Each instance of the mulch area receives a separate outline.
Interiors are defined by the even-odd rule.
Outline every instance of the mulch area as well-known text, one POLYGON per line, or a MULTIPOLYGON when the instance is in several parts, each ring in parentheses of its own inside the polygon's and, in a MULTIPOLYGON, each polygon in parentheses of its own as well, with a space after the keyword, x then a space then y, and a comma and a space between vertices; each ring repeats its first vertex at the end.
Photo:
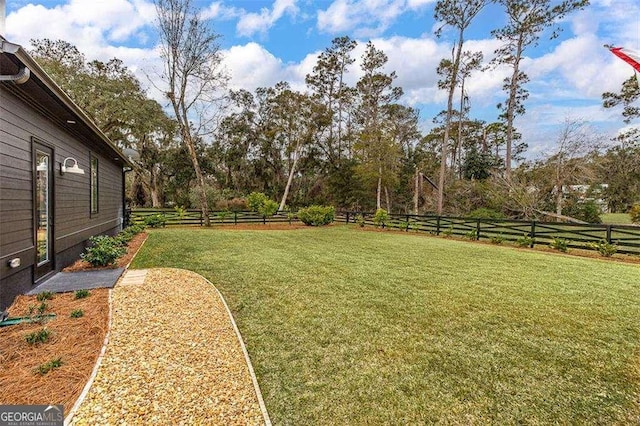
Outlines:
POLYGON ((127 252, 126 254, 118 259, 114 265, 102 267, 95 267, 85 261, 80 259, 62 270, 64 272, 74 272, 90 270, 105 269, 112 269, 121 267, 125 267, 129 264, 148 236, 146 233, 140 233, 133 237, 132 240, 128 243, 127 252))
MULTIPOLYGON (((64 406, 65 415, 69 412, 82 390, 91 374, 104 341, 108 325, 109 302, 107 289, 92 289, 88 298, 76 299, 74 293, 54 294, 53 299, 45 301, 48 307, 44 313, 55 313, 56 317, 49 320, 45 323, 26 323, 0 328, 0 404, 36 404, 40 405, 59 404, 64 406), (52 332, 48 342, 31 345, 27 343, 25 338, 27 334, 40 331, 44 328, 52 332), (60 357, 63 365, 43 375, 36 371, 38 366, 60 357), (70 318, 71 312, 79 309, 83 310, 83 316, 79 318, 70 318)), ((10 317, 28 316, 30 307, 35 307, 41 304, 34 296, 19 296, 8 310, 10 317)))
POLYGON ((129 282, 126 275, 113 291, 113 316, 108 347, 92 387, 73 418, 71 425, 113 424, 146 425, 155 424, 193 424, 252 425, 265 424, 242 350, 224 305, 214 288, 199 275, 189 271, 174 269, 149 269, 143 284, 129 282))

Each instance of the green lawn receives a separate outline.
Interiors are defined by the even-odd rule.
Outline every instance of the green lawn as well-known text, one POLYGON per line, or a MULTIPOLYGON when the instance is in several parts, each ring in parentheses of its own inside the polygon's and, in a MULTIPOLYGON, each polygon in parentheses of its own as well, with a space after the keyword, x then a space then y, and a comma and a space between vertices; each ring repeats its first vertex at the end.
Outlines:
POLYGON ((604 424, 636 422, 640 415, 640 268, 636 266, 409 234, 364 231, 342 225, 329 228, 285 231, 239 231, 219 229, 166 229, 153 232, 132 265, 137 268, 165 266, 192 269, 214 282, 229 303, 246 342, 270 414, 275 424, 305 425, 320 424, 426 424, 439 421, 448 424, 604 424))
POLYGON ((630 217, 628 213, 606 213, 601 215, 602 222, 606 224, 611 224, 628 225, 632 223, 630 217))

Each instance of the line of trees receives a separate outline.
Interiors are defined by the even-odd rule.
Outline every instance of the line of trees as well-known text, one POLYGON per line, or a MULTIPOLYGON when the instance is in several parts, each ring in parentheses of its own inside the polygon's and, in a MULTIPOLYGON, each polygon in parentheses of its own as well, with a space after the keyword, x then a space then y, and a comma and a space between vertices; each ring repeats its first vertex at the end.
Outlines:
MULTIPOLYGON (((399 102, 404 90, 395 84, 396 74, 387 70, 388 57, 369 41, 359 62, 361 78, 352 86, 346 77, 354 70, 356 41, 346 36, 337 38, 318 56, 315 68, 306 78, 306 91, 296 91, 286 82, 254 90, 225 90, 228 77, 223 70, 218 35, 206 26, 188 0, 156 0, 156 6, 164 67, 158 88, 166 95, 168 109, 148 98, 133 74, 117 58, 107 62, 87 61, 75 47, 64 41, 33 40, 33 55, 112 140, 139 153, 134 175, 127 188, 133 205, 197 207, 205 213, 252 192, 262 192, 279 201, 280 210, 315 204, 331 204, 339 208, 371 210, 378 207, 395 212, 464 214, 482 208, 513 217, 535 218, 544 212, 586 217, 584 198, 604 198, 613 211, 624 211, 640 199, 640 134, 633 130, 619 136, 607 150, 586 123, 569 119, 558 133, 556 149, 535 161, 523 161, 526 143, 514 127, 514 118, 525 113, 528 78, 520 66, 527 48, 535 45, 542 36, 557 36, 557 22, 568 14, 587 5, 589 1, 499 0, 508 19, 504 27, 491 32, 502 44, 489 64, 483 64, 483 53, 465 50, 465 31, 490 0, 439 0, 435 7, 435 19, 442 24, 435 35, 450 27, 457 34, 450 58, 443 58, 438 67, 439 88, 448 92, 446 109, 433 118, 435 127, 425 135, 420 132, 418 111, 399 102), (488 123, 474 118, 465 84, 474 73, 485 72, 496 65, 508 65, 512 71, 504 81, 505 101, 498 105, 497 121, 488 123), (593 194, 583 188, 572 194, 570 188, 576 185, 589 185, 593 194)), ((603 94, 604 108, 620 108, 626 124, 640 118, 638 81, 635 75, 624 83, 620 92, 603 94)))

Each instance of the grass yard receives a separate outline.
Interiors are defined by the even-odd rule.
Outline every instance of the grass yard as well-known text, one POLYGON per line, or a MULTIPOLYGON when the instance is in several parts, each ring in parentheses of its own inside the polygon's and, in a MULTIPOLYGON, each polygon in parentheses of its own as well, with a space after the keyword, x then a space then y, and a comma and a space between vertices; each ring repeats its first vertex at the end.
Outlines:
POLYGON ((246 342, 270 415, 275 424, 408 424, 440 422, 447 424, 595 424, 636 423, 640 416, 640 270, 638 266, 409 234, 365 231, 344 226, 286 231, 244 231, 229 229, 164 229, 153 232, 132 265, 136 268, 163 266, 185 268, 198 272, 214 282, 227 299, 246 342))
POLYGON ((632 224, 631 219, 628 213, 606 213, 601 215, 602 221, 603 223, 608 224, 628 225, 632 224))

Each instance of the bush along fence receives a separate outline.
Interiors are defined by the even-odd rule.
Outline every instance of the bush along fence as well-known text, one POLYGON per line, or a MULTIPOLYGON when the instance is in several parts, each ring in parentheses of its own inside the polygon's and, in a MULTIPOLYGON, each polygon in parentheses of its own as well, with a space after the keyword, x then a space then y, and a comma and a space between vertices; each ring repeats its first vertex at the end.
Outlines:
POLYGON ((640 226, 625 225, 581 224, 498 219, 483 219, 428 215, 394 214, 376 215, 376 213, 347 211, 336 214, 336 221, 340 222, 394 229, 405 231, 426 232, 433 235, 462 237, 474 240, 487 240, 494 243, 510 242, 521 246, 550 245, 563 251, 569 248, 596 250, 607 253, 614 252, 640 255, 640 226))
MULTIPOLYGON (((203 226, 204 222, 203 216, 201 210, 189 209, 152 209, 142 208, 140 209, 132 209, 129 214, 129 221, 133 224, 145 224, 151 227, 159 227, 180 225, 203 226)), ((251 211, 212 211, 209 215, 211 226, 248 223, 290 223, 299 222, 295 214, 284 212, 277 213, 273 216, 265 215, 251 211)))

